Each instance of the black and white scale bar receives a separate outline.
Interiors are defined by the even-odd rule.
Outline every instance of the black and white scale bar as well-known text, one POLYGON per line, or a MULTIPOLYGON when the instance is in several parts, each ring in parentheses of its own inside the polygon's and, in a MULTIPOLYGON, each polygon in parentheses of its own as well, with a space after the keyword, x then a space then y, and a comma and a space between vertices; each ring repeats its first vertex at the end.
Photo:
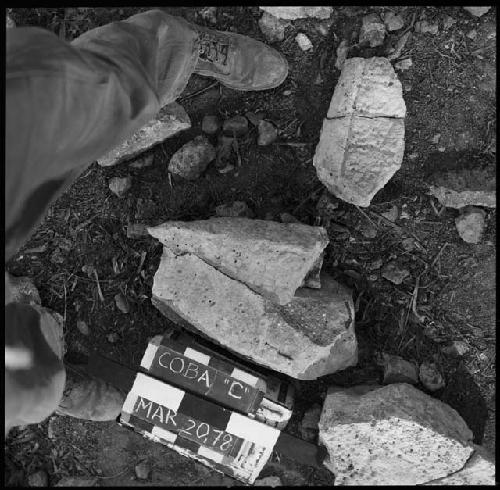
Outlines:
MULTIPOLYGON (((125 392, 129 392, 133 385, 137 373, 133 370, 101 355, 93 352, 89 357, 88 370, 90 374, 107 382, 119 389, 125 392)), ((322 468, 322 463, 326 454, 325 449, 298 438, 292 436, 281 431, 273 449, 284 456, 288 457, 305 465, 322 468)), ((157 439, 152 438, 158 442, 162 442, 157 439)))

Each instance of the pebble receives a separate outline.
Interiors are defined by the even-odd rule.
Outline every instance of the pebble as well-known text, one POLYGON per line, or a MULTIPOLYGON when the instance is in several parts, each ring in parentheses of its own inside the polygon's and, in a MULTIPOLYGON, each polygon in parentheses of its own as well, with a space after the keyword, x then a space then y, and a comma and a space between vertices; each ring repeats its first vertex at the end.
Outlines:
POLYGON ((381 46, 384 42, 385 37, 386 33, 386 27, 377 14, 373 13, 366 16, 362 18, 362 24, 359 36, 359 43, 369 43, 370 47, 374 47, 381 46))
POLYGON ((393 31, 399 30, 404 27, 404 20, 402 16, 394 13, 395 12, 389 11, 385 14, 384 19, 384 23, 388 31, 392 32, 393 31))
POLYGON ((476 29, 473 29, 466 34, 466 35, 469 39, 474 40, 476 39, 477 35, 478 34, 476 29))
POLYGON ((77 328, 83 335, 88 336, 90 332, 88 326, 86 322, 82 320, 78 320, 77 323, 77 328))
POLYGON ((206 115, 203 117, 202 124, 202 131, 207 134, 211 135, 216 134, 219 130, 221 126, 221 124, 219 118, 215 115, 206 115))
POLYGON ((445 346, 442 349, 443 354, 448 355, 454 357, 460 357, 466 354, 470 349, 469 345, 464 341, 452 341, 452 343, 445 346))
POLYGON ((309 38, 304 34, 299 32, 295 38, 295 39, 299 46, 302 51, 307 51, 313 48, 313 45, 309 38))
POLYGON ((411 58, 405 58, 394 64, 395 68, 401 71, 405 71, 409 69, 413 66, 413 63, 411 58))
POLYGON ((125 177, 113 177, 109 182, 109 188, 117 197, 122 198, 128 191, 131 187, 132 183, 132 179, 129 175, 125 177))
POLYGON ((33 487, 47 487, 49 486, 48 475, 45 471, 41 470, 40 470, 28 476, 28 486, 33 487))
POLYGON ((243 217, 254 218, 254 213, 248 206, 245 202, 241 201, 236 201, 231 204, 224 204, 220 205, 215 208, 215 212, 217 217, 243 217))
POLYGON ((121 312, 125 314, 129 313, 130 309, 127 299, 122 293, 119 293, 114 296, 114 298, 116 306, 121 312))
POLYGON ((395 261, 391 261, 385 265, 382 271, 382 277, 397 285, 401 284, 405 278, 407 278, 410 274, 408 270, 400 267, 398 265, 395 261))
POLYGON ((420 365, 419 374, 419 378, 423 386, 430 391, 436 391, 443 388, 445 386, 445 382, 442 376, 435 363, 429 362, 424 362, 420 365))
POLYGON ((476 17, 480 17, 488 12, 491 8, 492 7, 463 7, 464 9, 472 15, 476 17))
POLYGON ((418 380, 418 371, 415 365, 399 356, 385 354, 383 355, 384 361, 384 375, 383 382, 384 384, 403 383, 417 384, 418 380))
POLYGON ((371 271, 380 269, 381 268, 383 264, 383 260, 380 258, 373 261, 367 265, 367 269, 371 271))
POLYGON ((200 135, 184 145, 171 157, 168 167, 169 172, 188 180, 196 180, 204 172, 211 161, 215 159, 216 155, 216 151, 205 136, 200 135))
POLYGON ((282 482, 278 476, 270 476, 255 481, 253 485, 253 486, 262 487, 260 486, 269 487, 273 487, 282 486, 282 482))
POLYGON ((416 242, 414 238, 410 237, 409 237, 402 240, 401 244, 404 250, 408 252, 415 250, 416 246, 416 242))
POLYGON ((425 21, 420 21, 415 23, 415 32, 425 34, 429 34, 434 35, 438 34, 439 30, 439 26, 438 23, 431 23, 427 21, 423 20, 425 21))
POLYGON ((140 158, 136 160, 129 164, 130 168, 140 169, 148 167, 152 165, 154 160, 154 154, 152 153, 142 158, 140 158))
POLYGON ((116 342, 117 341, 119 337, 118 334, 114 333, 110 333, 112 334, 108 334, 107 337, 108 342, 112 343, 112 344, 116 342))
POLYGON ((248 133, 249 125, 248 127, 248 122, 247 118, 241 115, 237 115, 223 122, 223 131, 226 135, 231 136, 241 137, 248 133))
POLYGON ((270 122, 263 120, 261 120, 258 125, 258 130, 259 134, 257 142, 259 146, 266 146, 272 144, 276 140, 278 135, 278 131, 276 127, 270 122))
POLYGON ((146 480, 148 477, 150 473, 151 469, 150 465, 146 462, 142 462, 135 466, 135 472, 138 479, 146 480))
POLYGON ((284 96, 290 96, 292 93, 292 91, 290 90, 285 90, 283 93, 284 96))
POLYGON ((337 48, 336 53, 336 58, 335 67, 339 70, 341 71, 345 62, 346 61, 349 50, 349 45, 347 41, 343 39, 337 48))
POLYGON ((460 215, 455 220, 456 227, 459 235, 465 242, 475 244, 480 242, 486 226, 485 220, 486 214, 484 210, 480 208, 472 206, 466 206, 460 210, 460 215))
POLYGON ((261 31, 266 39, 271 42, 283 41, 285 36, 285 32, 286 26, 290 24, 282 20, 271 14, 264 12, 258 23, 261 31))

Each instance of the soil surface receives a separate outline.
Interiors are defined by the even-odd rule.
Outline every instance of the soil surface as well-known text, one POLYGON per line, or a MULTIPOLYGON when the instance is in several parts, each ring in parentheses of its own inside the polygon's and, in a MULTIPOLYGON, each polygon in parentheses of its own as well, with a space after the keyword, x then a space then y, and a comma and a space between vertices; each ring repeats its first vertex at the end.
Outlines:
MULTIPOLYGON (((207 90, 214 80, 193 75, 179 101, 191 118, 193 128, 153 148, 154 161, 151 167, 136 169, 125 163, 108 169, 94 163, 51 208, 44 222, 6 267, 12 275, 32 277, 41 294, 42 304, 65 316, 65 338, 70 352, 85 354, 95 348, 125 364, 138 365, 150 336, 162 333, 169 323, 151 303, 151 286, 163 250, 154 238, 127 239, 126 228, 129 221, 154 225, 170 220, 203 219, 213 215, 216 205, 244 200, 260 219, 287 211, 305 224, 326 226, 330 237, 323 268, 353 290, 356 307, 356 333, 360 348, 359 365, 313 382, 296 382, 296 409, 286 432, 299 436, 299 423, 306 409, 323 401, 328 385, 351 386, 366 382, 381 382, 382 371, 376 360, 383 351, 417 363, 435 361, 446 381, 445 389, 430 394, 456 408, 474 433, 474 441, 495 453, 495 312, 496 210, 487 209, 487 230, 478 246, 462 242, 454 225, 458 210, 442 208, 427 192, 426 179, 430 172, 462 164, 473 165, 494 162, 496 155, 495 41, 496 8, 478 19, 459 7, 335 7, 330 21, 307 19, 294 21, 286 31, 284 41, 272 44, 289 59, 289 76, 279 88, 262 92, 236 92, 218 84, 207 90), (412 58, 413 66, 398 73, 407 107, 405 156, 401 168, 367 208, 361 209, 333 198, 338 205, 327 221, 320 216, 316 205, 324 188, 317 178, 311 161, 340 71, 335 68, 337 46, 345 39, 353 45, 348 56, 384 56, 413 21, 424 20, 440 24, 437 35, 413 33, 399 58, 412 58), (238 142, 239 157, 234 171, 221 175, 212 165, 200 179, 189 182, 168 178, 167 167, 170 157, 179 147, 201 133, 201 119, 210 113, 225 118, 248 112, 260 113, 279 128, 279 140, 270 146, 258 146, 256 128, 238 142), (355 45, 364 14, 390 10, 403 14, 406 27, 387 36, 383 47, 369 48, 355 45), (132 175, 132 188, 122 200, 111 193, 107 185, 111 177, 132 175), (390 262, 410 273, 399 285, 382 277, 383 267, 390 262), (451 357, 442 347, 457 340, 465 341, 469 350, 461 357, 451 357), (307 34, 315 48, 303 53, 294 38, 299 31, 307 34), (113 297, 121 291, 129 301, 130 313, 118 311, 113 297), (103 301, 94 280, 81 270, 85 265, 96 267, 103 301), (77 320, 85 320, 90 332, 86 337, 76 328, 77 320), (445 28, 448 17, 456 22, 445 28), (387 220, 382 213, 396 213, 387 220)), ((66 476, 95 476, 101 486, 142 485, 241 485, 235 481, 116 425, 53 416, 42 423, 12 430, 5 442, 5 486, 26 485, 28 476, 41 469, 48 473, 50 486, 66 476), (134 467, 144 460, 153 468, 147 480, 137 480, 134 467)), ((8 9, 17 26, 41 26, 70 41, 88 29, 147 10, 143 8, 18 9, 8 9)), ((289 461, 275 453, 260 476, 279 476, 284 485, 332 485, 334 478, 328 470, 318 470, 289 461)), ((218 7, 215 29, 232 30, 264 41, 257 22, 261 14, 258 7, 218 7)), ((201 8, 167 8, 172 13, 203 25, 213 25, 199 15, 201 8)))

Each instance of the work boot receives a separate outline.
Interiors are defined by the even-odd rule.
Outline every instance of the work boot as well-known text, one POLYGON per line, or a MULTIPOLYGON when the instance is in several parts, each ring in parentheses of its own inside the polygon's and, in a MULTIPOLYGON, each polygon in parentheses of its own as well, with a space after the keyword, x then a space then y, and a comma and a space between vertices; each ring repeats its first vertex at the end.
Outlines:
POLYGON ((217 79, 226 87, 242 91, 254 91, 270 89, 277 87, 284 81, 288 73, 288 64, 285 58, 277 51, 261 42, 239 34, 212 30, 196 25, 196 29, 199 33, 199 58, 195 69, 195 73, 217 79))
POLYGON ((60 415, 65 415, 85 420, 100 421, 111 421, 116 419, 120 415, 121 409, 125 400, 126 394, 100 379, 94 378, 87 374, 84 366, 71 365, 65 364, 67 376, 64 393, 56 413, 60 415))

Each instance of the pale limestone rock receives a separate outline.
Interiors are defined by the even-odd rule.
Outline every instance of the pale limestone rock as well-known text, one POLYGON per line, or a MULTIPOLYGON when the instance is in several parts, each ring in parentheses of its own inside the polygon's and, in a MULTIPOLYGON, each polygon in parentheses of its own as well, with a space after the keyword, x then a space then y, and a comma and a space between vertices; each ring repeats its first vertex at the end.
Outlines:
POLYGON ((402 86, 389 60, 381 57, 363 58, 356 57, 347 59, 344 64, 341 75, 337 83, 329 108, 327 119, 351 115, 370 117, 404 118, 406 114, 406 107, 402 95, 402 86))
POLYGON ((98 164, 102 166, 112 166, 130 159, 151 148, 155 145, 161 143, 166 139, 182 131, 191 127, 190 118, 182 107, 176 103, 172 103, 163 107, 157 115, 148 123, 131 136, 130 138, 99 159, 98 164))
POLYGON ((306 6, 302 7, 298 6, 288 6, 270 7, 266 6, 264 7, 260 7, 260 9, 278 18, 286 20, 295 20, 301 18, 313 17, 314 18, 325 19, 329 18, 332 13, 333 9, 332 7, 322 7, 324 6, 316 7, 306 6))
POLYGON ((405 132, 404 121, 400 119, 378 117, 374 118, 351 116, 324 120, 320 138, 313 161, 318 177, 331 193, 347 202, 361 206, 369 206, 373 197, 390 179, 400 167, 404 153, 404 138, 405 132))
POLYGON ((455 220, 457 230, 460 236, 465 242, 475 244, 479 243, 486 227, 485 218, 486 214, 484 210, 471 206, 467 206, 462 208, 459 216, 455 220))
POLYGON ((381 46, 384 42, 386 31, 386 27, 377 14, 369 14, 363 18, 359 38, 359 43, 369 43, 370 47, 374 47, 381 46))
POLYGON ((302 33, 298 33, 295 39, 297 43, 302 51, 307 51, 313 48, 313 45, 309 38, 304 34, 302 33))
POLYGON ((230 277, 242 282, 253 290, 279 304, 285 304, 289 302, 310 271, 314 269, 328 242, 327 232, 324 228, 295 223, 279 223, 272 221, 225 217, 188 222, 172 221, 148 229, 149 233, 177 254, 192 253, 230 277))
POLYGON ((480 17, 488 12, 491 8, 492 7, 463 7, 464 9, 472 15, 476 17, 480 17))
POLYGON ((324 404, 320 422, 320 442, 328 448, 329 458, 324 465, 335 474, 337 485, 417 485, 441 478, 461 469, 473 452, 472 433, 455 409, 407 384, 392 384, 384 387, 375 385, 350 388, 331 387, 324 404))
POLYGON ((361 206, 368 206, 372 198, 390 179, 400 167, 404 152, 404 119, 406 112, 401 85, 389 61, 385 58, 369 58, 371 59, 352 58, 345 61, 343 69, 332 98, 327 117, 324 121, 319 142, 313 161, 319 178, 331 193, 348 202, 361 206))
POLYGON ((152 292, 152 302, 168 318, 210 339, 220 345, 256 363, 298 379, 312 379, 341 370, 357 363, 357 346, 354 330, 354 309, 350 292, 327 275, 322 277, 322 288, 318 290, 302 288, 288 305, 279 306, 255 293, 244 284, 225 275, 192 253, 176 255, 168 248, 164 247, 162 259, 155 277, 152 292))
POLYGON ((475 450, 473 454, 462 469, 452 475, 426 483, 426 485, 495 485, 495 463, 493 458, 482 446, 474 445, 475 450))

